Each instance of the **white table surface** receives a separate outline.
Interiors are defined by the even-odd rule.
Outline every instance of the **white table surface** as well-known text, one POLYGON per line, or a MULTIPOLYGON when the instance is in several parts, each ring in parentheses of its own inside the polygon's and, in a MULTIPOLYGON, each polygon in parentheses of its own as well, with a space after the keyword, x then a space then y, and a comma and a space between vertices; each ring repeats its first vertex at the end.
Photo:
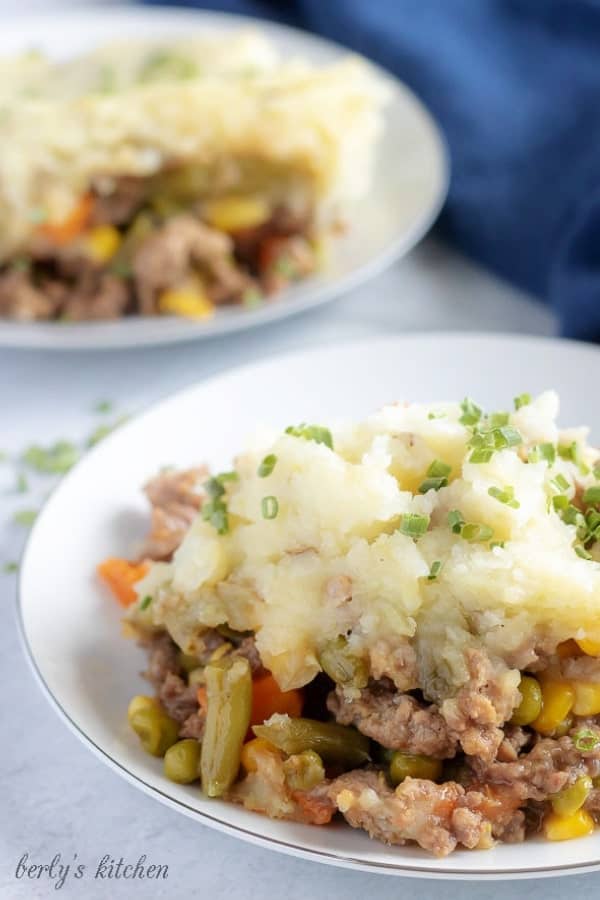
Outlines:
MULTIPOLYGON (((600 877, 592 875, 551 881, 471 884, 424 881, 350 872, 283 856, 242 843, 198 825, 140 793, 103 765, 70 733, 44 699, 24 659, 15 629, 15 575, 0 574, 0 711, 2 730, 0 765, 0 897, 5 898, 69 897, 78 898, 187 898, 192 896, 248 900, 343 900, 350 896, 439 900, 450 890, 462 900, 505 900, 506 896, 554 900, 567 890, 582 900, 598 896, 600 877), (47 876, 36 882, 15 879, 16 864, 26 850, 32 863, 49 863, 57 852, 69 863, 76 852, 89 871, 105 853, 134 862, 142 855, 169 868, 168 881, 95 881, 89 875, 77 882, 70 876, 58 894, 47 876)), ((321 310, 261 330, 204 343, 194 343, 161 349, 93 354, 12 351, 0 350, 0 448, 16 455, 31 442, 48 442, 60 438, 83 440, 100 420, 92 407, 103 397, 114 401, 115 411, 132 413, 168 393, 230 366, 297 347, 321 344, 372 334, 434 329, 469 329, 551 334, 556 326, 549 312, 432 241, 427 242, 371 284, 321 310)), ((53 481, 38 477, 24 495, 15 492, 15 464, 0 464, 0 564, 18 557, 26 533, 11 522, 14 510, 37 506, 53 481)), ((64 546, 68 553, 68 527, 64 546)))

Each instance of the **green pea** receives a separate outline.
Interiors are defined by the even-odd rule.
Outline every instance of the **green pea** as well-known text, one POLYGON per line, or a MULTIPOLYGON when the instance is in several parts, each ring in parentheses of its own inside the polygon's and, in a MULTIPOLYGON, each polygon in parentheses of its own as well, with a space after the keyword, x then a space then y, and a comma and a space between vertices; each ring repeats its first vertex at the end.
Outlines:
POLYGON ((389 769, 390 779, 394 785, 398 785, 407 777, 426 779, 434 781, 440 777, 442 772, 442 761, 422 755, 414 754, 409 754, 402 751, 396 751, 393 756, 389 769))
POLYGON ((344 636, 338 636, 335 640, 329 641, 323 648, 319 656, 319 661, 322 669, 336 684, 351 685, 357 688, 365 688, 368 682, 368 668, 364 660, 350 650, 347 640, 344 636))
POLYGON ((522 676, 519 686, 519 692, 521 696, 521 701, 514 711, 511 720, 511 724, 523 726, 531 723, 537 719, 541 712, 543 702, 541 686, 537 680, 530 676, 522 676))
POLYGON ((178 723, 165 714, 158 706, 158 704, 137 710, 128 718, 132 728, 138 736, 143 747, 149 754, 159 757, 164 756, 167 750, 177 741, 179 728, 178 723))
POLYGON ((283 765, 287 783, 291 790, 302 790, 306 791, 311 789, 324 780, 325 774, 323 763, 319 755, 315 751, 309 750, 289 757, 283 765))
POLYGON ((200 750, 200 743, 194 739, 184 739, 172 745, 167 751, 164 758, 164 770, 165 776, 174 782, 181 784, 190 784, 199 778, 200 750))

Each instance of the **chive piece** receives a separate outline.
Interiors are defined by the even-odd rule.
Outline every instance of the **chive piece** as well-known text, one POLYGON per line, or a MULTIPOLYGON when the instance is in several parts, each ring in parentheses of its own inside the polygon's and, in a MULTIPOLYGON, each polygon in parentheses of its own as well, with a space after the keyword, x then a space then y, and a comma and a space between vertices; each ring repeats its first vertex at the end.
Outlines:
POLYGON ((484 542, 489 540, 493 535, 493 530, 490 526, 483 524, 469 523, 463 525, 461 532, 462 538, 470 542, 484 542))
POLYGON ((431 490, 437 491, 448 485, 448 479, 445 477, 438 477, 436 478, 428 478, 424 480, 418 488, 418 493, 424 494, 431 490))
POLYGON ((491 541, 489 547, 490 545, 490 549, 493 549, 497 547, 503 549, 504 549, 505 545, 505 541, 491 541))
POLYGON ((482 411, 471 399, 467 397, 462 402, 460 405, 462 412, 459 422, 464 425, 469 426, 475 426, 480 420, 482 415, 482 411))
POLYGON ((69 471, 78 460, 80 455, 79 451, 73 443, 66 441, 59 441, 47 448, 37 445, 32 445, 26 449, 22 455, 22 461, 29 466, 39 472, 47 474, 64 474, 69 471))
POLYGON ((399 528, 400 533, 416 539, 426 533, 430 522, 430 517, 427 515, 422 515, 414 513, 406 513, 401 516, 399 528))
POLYGON ((550 466, 554 465, 556 458, 556 449, 554 445, 550 443, 542 443, 531 448, 528 455, 528 462, 533 463, 544 460, 550 466))
POLYGON ((489 462, 493 456, 494 450, 490 448, 482 448, 484 447, 474 449, 471 454, 468 461, 472 463, 480 464, 489 462))
POLYGON ((204 483, 204 488, 207 494, 213 499, 221 497, 225 493, 225 489, 223 485, 216 477, 212 477, 204 483))
POLYGON ((492 429, 503 426, 508 425, 509 421, 509 413, 503 411, 501 412, 495 412, 489 415, 489 423, 492 429))
POLYGON ((19 567, 17 561, 9 561, 4 563, 2 569, 4 574, 11 574, 17 572, 19 567))
POLYGON ((219 496, 213 500, 203 504, 201 512, 204 520, 209 522, 219 534, 223 535, 229 532, 229 523, 227 509, 225 504, 219 496))
POLYGON ((427 580, 430 581, 436 580, 439 574, 443 566, 442 561, 436 560, 431 564, 429 575, 427 576, 427 580))
POLYGON ((426 472, 427 476, 436 477, 445 477, 449 475, 452 467, 440 460, 435 459, 430 465, 426 472))
POLYGON ((496 449, 503 449, 508 447, 519 446, 522 442, 522 437, 518 430, 511 426, 505 425, 493 430, 496 449))
POLYGON ((564 511, 569 505, 569 500, 564 494, 560 494, 553 496, 552 501, 553 506, 556 512, 560 512, 564 511))
POLYGON ((532 400, 532 396, 528 393, 524 393, 514 398, 514 404, 515 410, 519 410, 522 407, 530 404, 532 400))
POLYGON ((516 509, 520 507, 520 502, 514 498, 514 488, 511 486, 507 486, 504 490, 497 487, 491 487, 487 490, 489 495, 498 501, 512 508, 516 509))
POLYGON ((221 483, 230 482, 234 482, 239 480, 239 474, 234 470, 219 473, 215 479, 221 483))
POLYGON ((274 454, 270 454, 265 456, 259 466, 257 472, 258 476, 262 478, 268 477, 273 471, 277 462, 277 456, 274 454))
POLYGON ((321 444, 325 444, 329 449, 333 450, 333 440, 330 430, 325 427, 316 425, 309 425, 302 423, 297 426, 288 426, 285 430, 286 434, 306 440, 310 440, 321 444))
POLYGON ((587 505, 595 505, 600 503, 600 485, 594 485, 594 486, 587 488, 583 496, 583 502, 587 505))
POLYGON ((570 486, 569 482, 562 473, 558 473, 555 478, 551 480, 550 484, 562 493, 568 490, 570 486))
POLYGON ((17 493, 23 493, 27 492, 29 487, 27 478, 24 473, 19 473, 17 477, 16 488, 17 493))
POLYGON ((153 599, 154 598, 150 595, 146 595, 141 602, 139 607, 141 611, 143 611, 147 609, 150 605, 153 599))
POLYGON ((590 469, 584 462, 582 458, 581 448, 575 440, 569 445, 558 445, 558 453, 561 458, 565 460, 570 461, 577 465, 582 474, 589 474, 590 469))
POLYGON ((428 420, 434 420, 444 418, 446 417, 446 413, 442 412, 438 413, 433 412, 429 412, 428 415, 428 420))
POLYGON ((594 466, 593 471, 594 477, 598 480, 600 480, 600 462, 596 462, 594 466))
POLYGON ((451 510, 448 514, 447 520, 450 528, 452 532, 456 534, 460 534, 463 525, 465 521, 462 514, 459 510, 451 510))
POLYGON ((94 410, 97 413, 102 414, 106 414, 111 412, 113 408, 111 401, 105 400, 101 400, 95 405, 94 410))
POLYGON ((38 513, 37 510, 29 509, 25 509, 15 512, 12 520, 17 524, 23 527, 31 527, 35 521, 38 513))
POLYGON ((578 528, 585 527, 586 522, 585 518, 579 509, 571 504, 566 507, 562 513, 562 518, 565 523, 570 525, 574 525, 578 528))
POLYGON ((600 746, 600 735, 591 729, 587 728, 583 728, 573 734, 572 738, 575 748, 581 752, 592 752, 600 746))
POLYGON ((270 520, 277 518, 279 507, 277 498, 273 496, 265 496, 261 502, 261 509, 263 518, 270 520))
POLYGON ((591 560, 592 558, 591 554, 585 549, 583 545, 578 544, 574 546, 575 553, 581 558, 587 560, 591 560))

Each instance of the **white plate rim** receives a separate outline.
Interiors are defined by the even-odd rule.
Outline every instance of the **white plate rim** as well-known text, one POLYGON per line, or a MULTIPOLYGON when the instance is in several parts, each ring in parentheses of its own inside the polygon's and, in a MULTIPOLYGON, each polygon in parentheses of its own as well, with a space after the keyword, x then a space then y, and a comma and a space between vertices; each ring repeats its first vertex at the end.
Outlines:
MULTIPOLYGON (((361 266, 330 283, 312 285, 309 279, 290 289, 299 293, 296 299, 282 297, 255 310, 247 310, 242 313, 227 309, 213 320, 200 323, 188 321, 182 323, 165 316, 165 331, 144 333, 143 327, 154 323, 154 317, 132 317, 126 321, 74 323, 67 328, 59 323, 23 323, 0 320, 0 347, 53 350, 108 350, 166 345, 215 338, 280 321, 342 298, 344 294, 364 284, 385 270, 419 243, 436 221, 447 197, 450 178, 450 154, 445 136, 427 107, 405 83, 383 67, 369 60, 372 67, 415 111, 436 161, 436 186, 429 203, 406 229, 387 242, 384 249, 361 266)), ((264 27, 272 36, 307 41, 324 53, 346 54, 354 52, 343 45, 298 28, 267 20, 209 10, 177 8, 159 5, 148 7, 104 7, 94 4, 85 9, 59 8, 52 14, 40 13, 12 16, 5 23, 6 30, 16 30, 26 22, 41 27, 46 21, 54 29, 62 17, 89 26, 95 21, 109 18, 118 24, 118 19, 140 18, 159 21, 166 16, 174 24, 195 21, 200 28, 203 21, 209 27, 264 27)))
MULTIPOLYGON (((373 862, 324 850, 314 850, 283 840, 263 835, 199 810, 165 793, 128 769, 94 741, 70 716, 50 688, 40 670, 28 639, 23 610, 23 586, 30 548, 38 525, 36 521, 31 529, 20 560, 14 609, 19 640, 31 671, 50 705, 74 735, 111 769, 131 784, 165 805, 217 830, 252 844, 293 856, 334 866, 374 873, 439 880, 480 881, 541 879, 564 875, 593 873, 600 870, 600 858, 582 862, 518 869, 511 868, 443 869, 443 859, 438 870, 407 863, 373 862)), ((342 342, 336 347, 356 352, 368 345, 391 345, 412 340, 466 339, 490 344, 507 341, 544 347, 562 347, 593 354, 600 360, 600 347, 592 343, 549 337, 499 332, 430 331, 372 337, 342 342)), ((115 433, 108 435, 102 444, 120 437, 141 420, 156 413, 163 406, 216 382, 225 377, 241 375, 246 371, 296 358, 322 354, 326 348, 321 347, 269 355, 263 360, 253 361, 224 370, 167 395, 143 409, 115 433)), ((61 480, 46 498, 37 519, 74 472, 91 456, 101 452, 101 444, 90 450, 61 480)))

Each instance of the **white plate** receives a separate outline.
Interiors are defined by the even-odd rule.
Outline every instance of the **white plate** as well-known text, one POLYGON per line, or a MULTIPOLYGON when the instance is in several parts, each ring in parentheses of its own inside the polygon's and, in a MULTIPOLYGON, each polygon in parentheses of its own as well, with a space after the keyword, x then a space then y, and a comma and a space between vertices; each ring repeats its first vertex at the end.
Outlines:
POLYGON ((379 339, 268 360, 211 379, 165 400, 103 441, 63 480, 39 516, 25 552, 20 575, 20 613, 27 652, 49 698, 81 740, 121 774, 152 795, 205 824, 279 850, 339 865, 370 870, 434 877, 522 877, 577 872, 600 866, 600 831, 590 837, 560 844, 535 840, 519 845, 505 845, 486 852, 460 851, 441 861, 414 847, 389 848, 344 825, 321 828, 271 820, 223 802, 203 798, 197 787, 178 787, 164 778, 160 762, 144 754, 127 726, 125 712, 128 700, 145 687, 138 674, 143 665, 143 654, 120 636, 119 610, 94 579, 95 564, 106 556, 127 554, 147 527, 148 511, 138 487, 163 464, 189 465, 203 460, 219 469, 227 468, 246 436, 262 423, 284 427, 291 422, 358 418, 388 401, 408 399, 423 401, 461 398, 467 393, 489 408, 501 408, 524 390, 534 393, 553 385, 562 394, 562 423, 599 423, 600 402, 589 386, 598 382, 600 350, 585 345, 531 338, 446 335, 379 339))
MULTIPOLYGON (((184 319, 138 317, 103 323, 13 323, 0 320, 0 346, 70 349, 110 348, 162 344, 219 335, 274 321, 328 302, 384 269, 412 248, 432 225, 447 193, 448 169, 443 141, 428 112, 404 85, 381 71, 390 82, 394 97, 386 115, 387 129, 379 150, 372 189, 360 206, 360 215, 346 235, 334 241, 331 264, 326 270, 287 290, 275 300, 254 311, 234 307, 220 309, 212 321, 197 323, 184 319)), ((224 30, 258 24, 286 55, 293 54, 323 62, 333 61, 349 51, 339 46, 294 29, 240 17, 197 11, 110 8, 79 12, 71 11, 4 21, 0 33, 0 54, 32 46, 42 47, 54 55, 70 55, 114 37, 189 34, 190 30, 224 30)))

